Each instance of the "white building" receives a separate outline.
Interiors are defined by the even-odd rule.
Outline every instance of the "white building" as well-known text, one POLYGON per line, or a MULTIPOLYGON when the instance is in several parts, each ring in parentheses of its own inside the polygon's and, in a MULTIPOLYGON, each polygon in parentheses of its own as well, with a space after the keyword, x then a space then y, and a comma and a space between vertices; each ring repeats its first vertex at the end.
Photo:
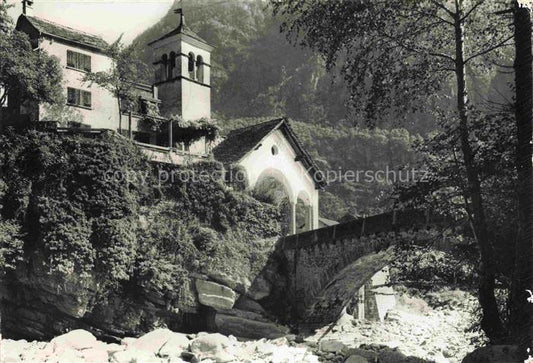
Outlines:
MULTIPOLYGON (((174 31, 151 43, 160 56, 161 65, 159 69, 164 71, 165 77, 159 71, 153 85, 139 84, 135 85, 140 98, 141 109, 130 114, 122 109, 122 117, 119 117, 118 102, 114 95, 100 86, 82 81, 87 72, 98 72, 110 69, 112 61, 105 53, 108 44, 98 36, 67 27, 47 20, 31 16, 22 15, 18 18, 16 29, 27 33, 34 47, 41 49, 58 59, 63 69, 64 93, 68 107, 76 117, 76 126, 85 128, 115 130, 119 131, 124 135, 131 135, 135 140, 151 146, 152 151, 160 158, 159 151, 175 151, 179 154, 163 160, 182 160, 181 154, 203 156, 209 154, 209 146, 204 137, 191 143, 181 142, 179 137, 185 135, 191 130, 181 129, 175 121, 173 128, 167 117, 175 116, 184 121, 210 120, 210 53, 212 47, 180 23, 174 31), (158 124, 158 128, 154 129, 153 123, 147 122, 147 116, 142 109, 144 104, 157 109, 157 115, 151 115, 150 119, 158 124), (193 55, 195 60, 175 55, 187 51, 187 57, 193 55)), ((48 105, 21 105, 14 102, 10 111, 19 119, 27 118, 31 121, 53 121, 48 113, 48 105)))
MULTIPOLYGON (((28 34, 34 47, 39 48, 58 58, 63 69, 64 89, 68 107, 81 116, 81 124, 67 126, 93 130, 116 130, 134 139, 153 161, 178 164, 193 162, 210 154, 212 150, 206 136, 194 138, 195 142, 183 142, 191 132, 191 124, 195 122, 211 123, 211 52, 213 48, 186 26, 181 13, 178 27, 149 44, 153 51, 156 72, 152 85, 136 84, 141 107, 133 112, 119 114, 117 99, 108 91, 95 84, 82 81, 87 72, 106 71, 112 66, 111 59, 105 55, 107 43, 99 37, 35 17, 20 15, 15 28, 28 34)), ((319 228, 319 189, 325 185, 319 169, 302 146, 286 119, 277 119, 233 131, 214 149, 214 157, 225 164, 229 170, 238 166, 245 174, 249 189, 253 189, 266 180, 273 179, 283 186, 290 205, 289 234, 319 228), (297 205, 299 201, 304 207, 303 220, 297 221, 297 205)), ((20 120, 25 112, 32 122, 47 120, 47 105, 18 105, 14 104, 20 120)))
POLYGON ((245 172, 247 188, 254 189, 265 180, 274 179, 283 185, 290 204, 290 214, 289 233, 293 234, 297 232, 319 228, 319 190, 325 186, 322 174, 312 159, 303 147, 286 119, 277 119, 232 131, 213 151, 215 158, 225 164, 228 169, 239 169, 245 172), (297 224, 296 215, 296 208, 299 201, 305 206, 305 220, 297 224))
MULTIPOLYGON (((71 107, 80 115, 82 120, 93 128, 118 129, 118 107, 116 99, 107 91, 95 85, 91 86, 82 82, 84 75, 88 72, 104 71, 110 68, 112 61, 103 53, 108 44, 99 37, 57 24, 35 17, 21 15, 18 19, 15 29, 27 33, 33 46, 43 50, 49 54, 58 58, 63 69, 64 91, 67 103, 71 107)), ((39 121, 46 117, 46 105, 38 105, 38 108, 31 110, 31 121, 39 121)))

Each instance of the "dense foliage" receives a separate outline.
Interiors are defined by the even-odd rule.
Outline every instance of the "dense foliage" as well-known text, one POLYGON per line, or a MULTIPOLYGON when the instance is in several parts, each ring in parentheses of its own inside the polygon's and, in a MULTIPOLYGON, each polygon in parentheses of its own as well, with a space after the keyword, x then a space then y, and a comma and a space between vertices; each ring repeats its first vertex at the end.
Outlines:
POLYGON ((62 72, 58 59, 41 50, 34 50, 28 36, 24 33, 13 30, 12 20, 7 14, 7 10, 10 6, 3 0, 0 3, 0 117, 2 117, 2 108, 6 106, 8 94, 11 99, 20 103, 27 101, 33 102, 37 101, 49 103, 54 103, 60 101, 62 96, 62 72))
MULTIPOLYGON (((61 136, 28 130, 24 134, 6 133, 0 141, 4 146, 0 154, 1 185, 0 192, 1 217, 0 266, 12 280, 25 267, 37 268, 58 285, 77 276, 79 285, 96 281, 101 297, 96 304, 95 315, 105 310, 105 303, 113 304, 113 296, 119 296, 122 302, 127 295, 133 301, 142 296, 159 296, 172 308, 194 303, 195 296, 187 289, 191 273, 220 273, 237 278, 250 277, 261 270, 270 249, 279 235, 279 213, 277 209, 227 187, 223 181, 224 171, 220 163, 207 161, 190 167, 153 166, 133 143, 111 132, 100 137, 61 136), (163 178, 166 172, 173 178, 163 178)), ((139 309, 132 309, 132 316, 138 316, 139 309)), ((131 329, 138 328, 132 319, 131 329)))
POLYGON ((131 143, 109 135, 102 139, 64 138, 38 132, 30 131, 23 135, 11 133, 2 137, 3 150, 1 156, 3 174, 10 176, 5 178, 6 188, 3 198, 3 217, 19 222, 25 232, 25 251, 38 250, 44 257, 50 272, 62 275, 74 273, 84 276, 96 272, 102 280, 115 283, 128 278, 135 244, 130 221, 137 216, 142 199, 147 196, 147 189, 141 184, 128 182, 124 179, 105 177, 116 175, 125 175, 127 171, 139 172, 148 170, 147 162, 131 143))

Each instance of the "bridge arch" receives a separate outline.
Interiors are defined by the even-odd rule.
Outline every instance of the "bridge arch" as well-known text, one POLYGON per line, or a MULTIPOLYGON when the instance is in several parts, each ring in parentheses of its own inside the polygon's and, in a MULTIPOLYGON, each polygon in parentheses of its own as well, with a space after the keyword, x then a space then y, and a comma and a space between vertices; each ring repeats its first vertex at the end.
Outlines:
POLYGON ((391 212, 351 221, 332 226, 288 236, 281 238, 279 242, 278 259, 283 282, 276 291, 271 292, 273 299, 264 302, 265 306, 272 306, 270 309, 284 313, 288 322, 294 323, 304 330, 311 329, 336 321, 343 309, 353 302, 360 288, 376 273, 388 265, 394 256, 391 246, 398 243, 426 244, 430 241, 439 241, 446 231, 441 228, 459 223, 422 211, 408 210, 400 212, 391 212), (278 303, 283 295, 283 303, 278 303))
POLYGON ((313 229, 313 213, 314 207, 312 195, 307 191, 301 188, 297 183, 291 182, 280 169, 270 167, 263 170, 258 177, 254 178, 246 171, 248 179, 252 178, 253 184, 248 185, 252 192, 259 198, 277 205, 281 208, 282 213, 286 215, 287 219, 283 226, 282 230, 287 234, 293 234, 311 230, 313 229))

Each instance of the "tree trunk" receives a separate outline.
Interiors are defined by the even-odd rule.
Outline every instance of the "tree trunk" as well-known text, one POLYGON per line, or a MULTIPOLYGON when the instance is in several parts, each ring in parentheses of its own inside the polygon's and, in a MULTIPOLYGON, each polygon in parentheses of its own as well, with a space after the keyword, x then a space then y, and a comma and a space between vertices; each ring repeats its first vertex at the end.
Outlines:
POLYGON ((119 134, 122 135, 122 114, 121 105, 120 94, 117 93, 117 100, 119 116, 119 134))
POLYGON ((533 117, 532 88, 532 51, 531 38, 532 34, 530 14, 527 8, 519 6, 517 1, 513 1, 514 5, 515 74, 516 96, 515 114, 517 129, 516 166, 518 179, 517 186, 519 217, 519 228, 515 251, 514 275, 512 285, 511 298, 510 325, 513 340, 521 345, 524 353, 527 347, 533 348, 533 303, 529 303, 527 299, 529 295, 526 290, 533 290, 533 235, 532 231, 533 215, 533 206, 532 143, 532 121, 533 117))
POLYGON ((492 342, 498 342, 502 340, 504 331, 494 293, 495 287, 495 277, 493 265, 493 251, 489 239, 484 211, 480 179, 474 164, 474 154, 469 139, 469 133, 467 109, 468 101, 467 94, 464 55, 464 25, 461 19, 463 15, 461 8, 460 0, 455 0, 456 9, 454 25, 455 31, 456 67, 455 71, 457 84, 457 109, 459 116, 459 125, 458 129, 467 177, 467 183, 468 189, 466 194, 470 199, 470 207, 466 210, 471 209, 473 226, 480 252, 478 297, 482 310, 481 327, 492 342))

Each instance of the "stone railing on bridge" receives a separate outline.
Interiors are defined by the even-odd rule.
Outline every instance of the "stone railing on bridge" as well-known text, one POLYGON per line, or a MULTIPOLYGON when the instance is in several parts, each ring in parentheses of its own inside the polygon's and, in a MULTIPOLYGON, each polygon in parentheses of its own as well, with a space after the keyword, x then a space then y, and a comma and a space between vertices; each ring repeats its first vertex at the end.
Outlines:
POLYGON ((345 238, 351 238, 404 230, 426 228, 430 226, 440 225, 447 221, 446 219, 428 212, 417 210, 409 210, 405 211, 399 211, 389 212, 369 217, 356 219, 352 221, 284 237, 281 243, 284 250, 307 248, 317 244, 334 243, 345 238))
POLYGON ((390 262, 391 254, 385 251, 408 231, 430 230, 442 224, 449 225, 450 221, 423 211, 409 210, 398 212, 391 212, 285 237, 280 240, 279 249, 283 255, 286 278, 286 299, 292 321, 305 325, 319 325, 334 321, 346 303, 369 278, 390 262), (349 282, 341 289, 332 285, 341 278, 349 282), (352 276, 339 276, 347 266, 350 266, 352 276), (329 288, 337 291, 325 291, 329 288))

